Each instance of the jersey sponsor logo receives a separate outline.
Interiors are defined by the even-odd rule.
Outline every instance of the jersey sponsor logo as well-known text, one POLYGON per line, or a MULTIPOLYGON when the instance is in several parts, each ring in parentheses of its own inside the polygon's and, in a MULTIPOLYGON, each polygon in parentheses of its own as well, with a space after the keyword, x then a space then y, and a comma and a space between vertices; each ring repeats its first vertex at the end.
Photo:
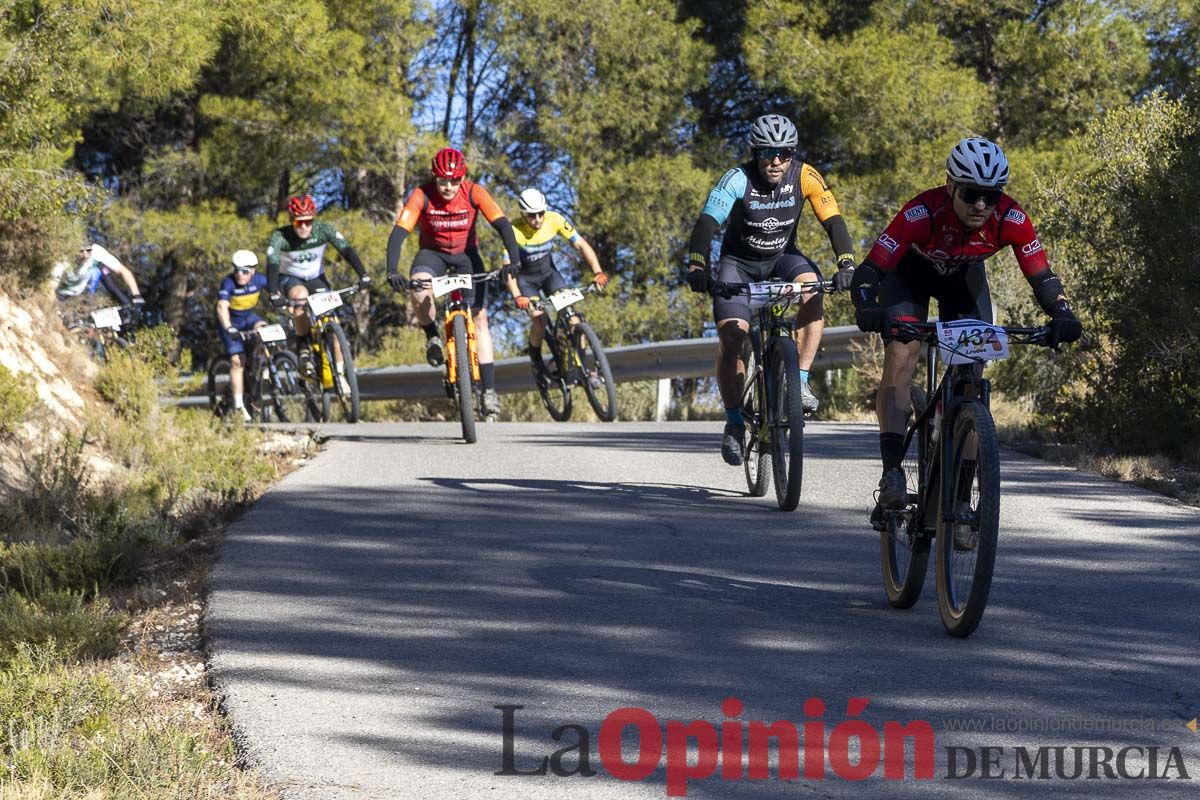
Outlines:
POLYGON ((779 237, 772 239, 767 239, 755 236, 750 236, 745 239, 747 245, 753 249, 761 252, 781 250, 785 245, 787 241, 787 237, 779 237))
POLYGON ((294 251, 289 254, 292 263, 299 264, 305 264, 321 258, 322 252, 319 250, 306 250, 304 251, 294 251))
POLYGON ((1011 209, 1005 214, 1004 219, 1018 224, 1023 224, 1026 220, 1026 215, 1020 210, 1014 208, 1011 209))
POLYGON ((748 225, 761 228, 768 234, 791 224, 793 220, 781 220, 774 217, 769 217, 759 221, 751 220, 745 220, 748 225))
POLYGON ((1038 239, 1035 239, 1021 247, 1021 252, 1025 255, 1029 256, 1041 251, 1043 249, 1042 245, 1038 239))
POLYGON ((791 194, 794 190, 794 184, 788 183, 780 187, 780 194, 791 194))
POLYGON ((918 205, 904 211, 904 216, 908 222, 916 222, 922 219, 928 218, 929 214, 927 207, 924 205, 918 205))
POLYGON ((795 207, 796 203, 795 195, 784 200, 780 200, 772 202, 761 202, 756 200, 752 200, 746 205, 749 209, 757 211, 762 210, 772 210, 795 207))
POLYGON ((899 242, 889 235, 884 233, 877 238, 877 244, 882 247, 890 253, 895 253, 899 246, 899 242))

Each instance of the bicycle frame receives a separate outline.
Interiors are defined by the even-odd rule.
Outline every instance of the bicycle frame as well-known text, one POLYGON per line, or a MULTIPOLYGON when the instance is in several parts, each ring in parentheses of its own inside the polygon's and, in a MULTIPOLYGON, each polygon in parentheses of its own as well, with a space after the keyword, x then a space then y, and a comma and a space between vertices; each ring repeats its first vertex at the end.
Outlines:
MULTIPOLYGON (((556 310, 549 298, 542 298, 535 303, 535 307, 545 313, 553 311, 555 315, 554 322, 546 325, 545 335, 555 340, 561 348, 563 343, 572 344, 571 338, 578 324, 586 321, 586 316, 572 304, 556 310)), ((565 349, 569 352, 572 363, 566 366, 572 369, 582 369, 583 365, 580 361, 576 348, 572 346, 565 349)), ((600 290, 594 283, 584 287, 579 287, 578 291, 586 293, 600 290)))
MULTIPOLYGON (((455 318, 460 316, 464 319, 466 333, 470 375, 472 383, 480 382, 480 374, 476 332, 470 305, 466 299, 465 290, 456 288, 449 292, 443 308, 444 318, 443 328, 445 347, 445 359, 448 387, 454 387, 458 379, 458 365, 454 346, 453 327, 455 318)), ((470 273, 472 287, 497 277, 498 272, 470 273)), ((432 289, 432 278, 414 278, 411 282, 414 287, 421 284, 432 289)))
MULTIPOLYGON (((978 402, 990 409, 991 382, 982 375, 984 360, 973 364, 947 364, 939 380, 936 371, 938 344, 933 323, 900 323, 895 330, 900 336, 924 341, 926 368, 926 408, 909 424, 902 450, 907 453, 916 435, 930 437, 932 433, 926 423, 941 405, 942 412, 937 432, 937 447, 931 455, 926 440, 926 463, 918 465, 918 484, 913 522, 916 535, 932 538, 936 531, 936 519, 931 526, 926 518, 930 503, 940 499, 943 523, 955 521, 954 482, 941 480, 941 467, 953 459, 953 426, 960 409, 965 403, 978 402), (930 496, 935 485, 939 487, 940 497, 930 496)), ((1045 329, 1000 326, 1019 343, 1034 343, 1045 329)), ((885 514, 905 513, 901 510, 885 510, 885 514)))
MULTIPOLYGON (((302 305, 305 309, 310 325, 310 338, 314 348, 320 348, 322 336, 329 325, 340 313, 342 306, 332 309, 320 314, 315 314, 307 298, 301 301, 294 300, 288 301, 293 305, 302 305)), ((322 388, 327 390, 333 388, 333 377, 324 358, 318 357, 317 362, 320 366, 320 379, 322 388)), ((346 298, 361 290, 356 285, 332 292, 332 293, 346 298)), ((318 292, 312 294, 328 294, 325 292, 318 292)))

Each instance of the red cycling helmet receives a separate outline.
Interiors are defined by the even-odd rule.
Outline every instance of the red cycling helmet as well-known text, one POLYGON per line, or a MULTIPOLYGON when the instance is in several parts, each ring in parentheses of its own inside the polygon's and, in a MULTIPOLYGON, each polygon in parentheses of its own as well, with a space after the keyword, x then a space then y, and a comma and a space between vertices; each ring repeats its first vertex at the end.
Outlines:
POLYGON ((300 218, 310 218, 315 217, 317 211, 314 199, 309 195, 303 196, 294 196, 288 199, 288 212, 293 219, 300 218))
POLYGON ((463 178, 468 170, 465 157, 459 150, 452 148, 443 148, 437 152, 433 159, 432 166, 433 175, 437 178, 456 180, 463 178))

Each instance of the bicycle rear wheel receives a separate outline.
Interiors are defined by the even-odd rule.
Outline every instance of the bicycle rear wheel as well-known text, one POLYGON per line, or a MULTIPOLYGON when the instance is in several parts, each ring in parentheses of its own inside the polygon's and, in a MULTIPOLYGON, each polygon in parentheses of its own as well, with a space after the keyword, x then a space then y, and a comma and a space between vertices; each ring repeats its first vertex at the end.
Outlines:
POLYGON ((607 358, 597 335, 587 323, 582 321, 576 324, 573 343, 578 354, 581 367, 583 387, 591 406, 600 420, 606 422, 614 421, 617 413, 615 385, 607 358))
MULTIPOLYGON (((360 417, 360 399, 352 350, 347 336, 338 322, 334 321, 328 325, 327 342, 337 340, 344 367, 345 388, 338 378, 338 373, 334 370, 334 392, 345 420, 351 423, 357 422, 360 417)), ((332 366, 333 349, 326 347, 332 366)))
POLYGON ((232 408, 232 400, 230 378, 230 361, 226 356, 215 359, 210 365, 208 373, 208 387, 209 409, 219 418, 224 418, 232 408))
POLYGON ((742 349, 746 385, 744 390, 742 408, 745 424, 744 457, 743 464, 748 490, 751 496, 760 497, 765 495, 770 485, 772 466, 769 437, 763 437, 763 422, 765 414, 762 382, 758 373, 752 345, 748 336, 742 349))
POLYGON ((945 628, 951 636, 967 637, 977 628, 986 607, 992 581, 998 536, 1000 487, 998 438, 990 412, 981 402, 967 401, 960 406, 953 425, 952 459, 943 479, 953 482, 954 509, 952 522, 946 523, 939 507, 937 530, 937 580, 940 615, 945 628))
POLYGON ((567 371, 558 341, 549 329, 543 341, 550 354, 549 365, 543 353, 541 370, 531 362, 535 383, 544 405, 553 420, 561 422, 569 419, 572 412, 572 399, 571 388, 567 383, 565 377, 567 371))
POLYGON ((309 397, 309 384, 300 374, 297 357, 289 351, 280 351, 271 356, 275 374, 272 388, 272 402, 276 415, 281 422, 294 423, 305 421, 310 413, 314 419, 319 412, 315 404, 315 399, 309 397))
POLYGON ((463 439, 469 444, 477 441, 475 414, 474 416, 472 379, 465 318, 460 314, 455 314, 452 325, 456 372, 456 381, 455 388, 457 404, 461 419, 463 439))
POLYGON ((798 506, 801 491, 803 468, 803 435, 804 421, 797 349, 794 340, 783 336, 772 339, 768 356, 769 378, 772 388, 769 404, 768 427, 771 437, 771 455, 777 505, 781 510, 792 511, 798 506))
MULTIPOLYGON (((927 570, 930 543, 922 528, 923 522, 917 519, 916 509, 912 504, 917 502, 920 475, 926 461, 928 421, 921 431, 916 432, 905 456, 903 467, 909 483, 910 507, 903 512, 890 512, 885 515, 885 529, 880 535, 880 553, 884 586, 888 601, 894 607, 906 609, 912 607, 921 595, 927 570)), ((909 417, 910 422, 924 411, 926 404, 924 391, 914 385, 910 391, 912 410, 909 417)))

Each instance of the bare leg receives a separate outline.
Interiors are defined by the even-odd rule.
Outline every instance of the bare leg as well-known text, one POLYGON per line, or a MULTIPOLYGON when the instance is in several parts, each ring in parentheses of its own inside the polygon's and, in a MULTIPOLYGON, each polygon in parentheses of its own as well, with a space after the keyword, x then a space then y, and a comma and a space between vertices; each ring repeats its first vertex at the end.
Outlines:
POLYGON ((749 329, 749 322, 734 318, 718 321, 718 335, 719 343, 716 369, 719 390, 726 410, 740 407, 745 375, 745 365, 741 358, 742 348, 749 329))

